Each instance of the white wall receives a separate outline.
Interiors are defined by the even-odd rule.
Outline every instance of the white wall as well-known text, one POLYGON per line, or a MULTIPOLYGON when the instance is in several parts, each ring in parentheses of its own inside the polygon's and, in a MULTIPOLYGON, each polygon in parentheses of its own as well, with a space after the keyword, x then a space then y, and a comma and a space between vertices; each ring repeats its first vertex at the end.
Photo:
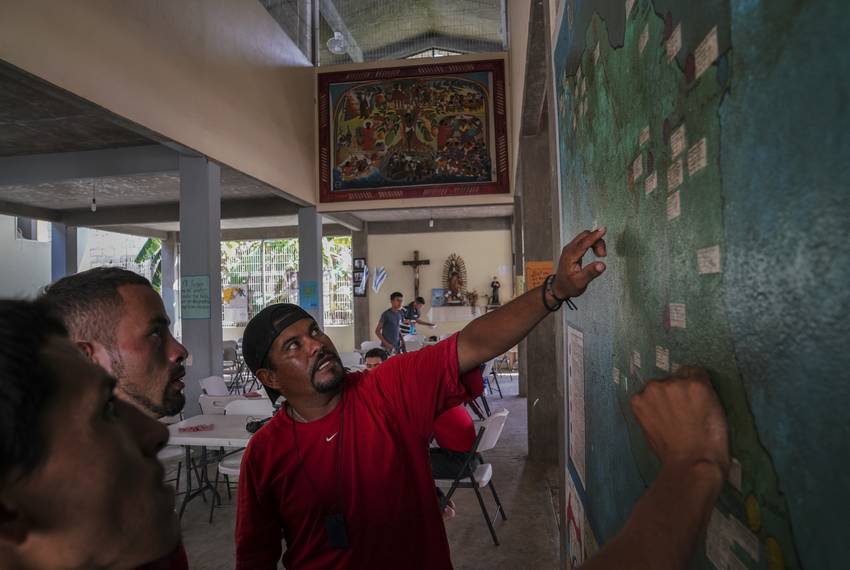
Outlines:
POLYGON ((0 215, 0 260, 2 264, 0 271, 0 298, 31 298, 36 296, 40 288, 50 283, 51 275, 51 263, 50 242, 44 242, 16 239, 15 217, 0 215))
MULTIPOLYGON (((430 259, 430 265, 420 267, 420 295, 426 299, 426 305, 423 309, 423 319, 430 308, 431 288, 443 288, 442 278, 443 264, 452 252, 462 257, 466 265, 469 282, 467 290, 478 290, 480 307, 487 303, 483 295, 491 293, 489 285, 494 275, 501 281, 500 297, 503 304, 511 298, 511 235, 509 230, 486 231, 454 232, 394 235, 368 235, 369 294, 370 320, 369 324, 370 338, 375 339, 374 330, 382 312, 390 306, 389 295, 396 290, 405 294, 405 304, 413 300, 413 272, 411 268, 402 265, 402 261, 412 259, 414 250, 419 250, 421 259, 430 259), (376 295, 370 286, 377 266, 385 266, 388 276, 376 295)), ((433 334, 449 333, 462 329, 466 322, 450 322, 440 324, 433 334)), ((423 328, 422 333, 431 334, 433 329, 423 328)))
POLYGON ((311 64, 257 0, 147 0, 141 1, 75 0, 69 3, 52 0, 0 0, 0 58, 18 67, 128 119, 280 189, 307 203, 313 203, 316 171, 313 112, 313 69, 311 64))

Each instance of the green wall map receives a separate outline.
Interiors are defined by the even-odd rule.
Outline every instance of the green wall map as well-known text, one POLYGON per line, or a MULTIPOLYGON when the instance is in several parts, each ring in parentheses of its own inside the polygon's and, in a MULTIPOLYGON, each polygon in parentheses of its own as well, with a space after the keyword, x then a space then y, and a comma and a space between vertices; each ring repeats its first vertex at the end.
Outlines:
POLYGON ((572 32, 584 38, 579 60, 568 66, 567 45, 575 41, 563 32, 554 58, 561 169, 563 226, 568 237, 587 227, 608 226, 608 270, 583 306, 594 306, 568 315, 569 325, 583 331, 587 406, 586 475, 571 465, 575 480, 582 482, 599 538, 610 538, 631 506, 621 498, 637 495, 657 474, 658 466, 629 410, 629 398, 650 379, 660 377, 684 363, 707 367, 729 418, 733 469, 718 502, 695 568, 801 568, 786 498, 770 454, 760 438, 736 356, 735 336, 728 319, 724 273, 727 240, 724 228, 724 179, 721 167, 721 121, 719 108, 736 84, 730 69, 735 55, 734 48, 721 50, 719 36, 728 37, 728 30, 710 29, 689 54, 682 47, 680 22, 659 16, 650 2, 637 2, 626 16, 622 45, 613 49, 607 23, 594 13, 587 26, 572 32), (591 387, 592 382, 607 382, 607 388, 591 387))

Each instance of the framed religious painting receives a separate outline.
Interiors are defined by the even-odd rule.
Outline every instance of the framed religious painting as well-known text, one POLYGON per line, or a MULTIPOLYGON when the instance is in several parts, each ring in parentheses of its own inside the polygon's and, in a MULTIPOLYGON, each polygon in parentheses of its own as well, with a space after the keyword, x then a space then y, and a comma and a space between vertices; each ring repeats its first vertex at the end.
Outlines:
POLYGON ((509 193, 507 107, 504 59, 465 61, 318 73, 320 203, 331 203, 410 198, 509 193))

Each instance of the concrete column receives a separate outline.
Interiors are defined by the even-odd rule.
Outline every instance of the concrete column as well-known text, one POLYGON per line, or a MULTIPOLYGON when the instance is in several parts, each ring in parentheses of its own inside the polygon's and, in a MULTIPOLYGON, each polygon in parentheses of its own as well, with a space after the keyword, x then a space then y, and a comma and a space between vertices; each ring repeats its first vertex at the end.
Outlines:
MULTIPOLYGON (((524 237, 524 222, 522 203, 521 164, 518 169, 514 207, 514 214, 512 220, 512 241, 514 272, 515 276, 524 276, 525 257, 523 235, 524 237)), ((527 346, 524 339, 518 346, 518 394, 522 397, 528 397, 528 372, 526 367, 527 353, 527 346)), ((524 293, 524 291, 516 291, 517 294, 524 293)))
POLYGON ((77 228, 73 226, 69 226, 59 223, 51 223, 51 283, 67 275, 73 274, 78 271, 77 228))
MULTIPOLYGON (((359 348, 362 342, 370 340, 370 331, 371 325, 369 321, 369 298, 367 294, 366 296, 353 298, 354 338, 355 348, 359 348)), ((364 221, 362 231, 352 231, 352 258, 364 258, 368 261, 368 223, 364 221)))
MULTIPOLYGON (((552 464, 558 464, 559 453, 557 427, 563 398, 558 388, 556 357, 556 321, 561 315, 557 314, 545 318, 526 338, 522 369, 527 383, 529 458, 552 464)), ((552 209, 552 184, 548 128, 536 134, 522 137, 520 158, 522 165, 522 210, 524 234, 523 238, 526 261, 554 260, 555 256, 552 232, 552 216, 557 215, 552 209)))
POLYGON ((190 353, 191 364, 187 367, 185 416, 190 417, 200 413, 198 402, 201 390, 198 380, 205 377, 222 374, 222 340, 220 258, 220 167, 205 157, 180 156, 180 233, 181 255, 181 311, 182 341, 190 353))
POLYGON ((298 213, 299 237, 299 270, 298 274, 299 286, 299 305, 315 318, 320 327, 323 327, 323 285, 322 262, 322 218, 314 206, 300 208, 298 213))
POLYGON ((174 232, 168 232, 168 237, 162 241, 160 258, 161 270, 161 294, 167 315, 173 324, 176 320, 175 296, 174 285, 176 277, 176 236, 174 232))

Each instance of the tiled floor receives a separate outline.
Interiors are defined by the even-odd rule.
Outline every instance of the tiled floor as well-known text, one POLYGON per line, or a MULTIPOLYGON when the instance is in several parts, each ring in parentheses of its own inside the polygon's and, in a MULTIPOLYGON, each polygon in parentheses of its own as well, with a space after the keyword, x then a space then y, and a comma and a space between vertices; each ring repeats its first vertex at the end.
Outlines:
MULTIPOLYGON (((533 463, 527 460, 526 399, 518 396, 516 375, 501 375, 504 398, 489 396, 492 411, 505 407, 510 413, 499 443, 495 449, 485 454, 485 460, 493 464, 494 472, 493 478, 508 517, 507 521, 497 520, 495 527, 502 545, 494 547, 474 494, 471 490, 461 489, 454 495, 458 515, 446 524, 452 552, 453 562, 457 570, 498 568, 502 569, 545 570, 557 568, 557 527, 551 499, 551 487, 557 484, 557 472, 555 468, 533 463)), ((193 501, 187 509, 182 522, 184 541, 192 569, 213 570, 233 568, 234 553, 233 534, 235 519, 235 502, 225 500, 224 505, 216 509, 213 524, 207 523, 208 505, 200 500, 193 501)), ((485 490, 484 497, 491 514, 495 512, 491 494, 485 490)))

